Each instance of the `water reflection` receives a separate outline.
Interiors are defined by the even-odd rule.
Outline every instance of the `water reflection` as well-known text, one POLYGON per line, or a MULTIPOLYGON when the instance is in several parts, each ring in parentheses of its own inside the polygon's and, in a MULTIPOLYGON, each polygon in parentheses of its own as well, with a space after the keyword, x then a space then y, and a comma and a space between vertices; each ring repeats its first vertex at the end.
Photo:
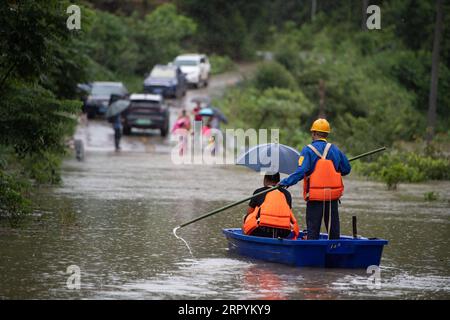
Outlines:
POLYGON ((282 281, 281 277, 271 270, 267 268, 260 267, 257 265, 252 265, 244 271, 242 279, 243 281, 243 287, 247 290, 252 291, 254 295, 258 296, 259 299, 272 300, 286 299, 287 295, 283 293, 283 289, 288 287, 290 284, 284 281, 282 281))

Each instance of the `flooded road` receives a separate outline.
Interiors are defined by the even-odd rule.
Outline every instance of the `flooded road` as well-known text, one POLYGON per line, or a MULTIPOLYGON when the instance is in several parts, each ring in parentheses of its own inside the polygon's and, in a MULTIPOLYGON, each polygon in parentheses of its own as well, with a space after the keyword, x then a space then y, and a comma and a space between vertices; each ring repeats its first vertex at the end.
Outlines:
MULTIPOLYGON (((83 162, 68 158, 62 166, 62 186, 40 190, 37 200, 40 211, 21 228, 15 229, 0 225, 0 298, 99 299, 347 299, 379 298, 450 299, 450 182, 433 182, 422 184, 401 185, 396 192, 388 192, 383 184, 361 180, 351 175, 345 180, 346 192, 341 205, 341 234, 351 234, 351 216, 358 216, 358 231, 362 236, 386 238, 390 241, 383 253, 380 288, 369 288, 366 270, 297 268, 254 260, 230 254, 221 228, 239 227, 246 208, 244 204, 188 226, 178 231, 192 249, 192 257, 184 243, 173 236, 172 230, 175 226, 214 209, 247 196, 262 184, 262 176, 248 169, 229 165, 174 165, 170 156, 172 147, 170 140, 161 138, 157 131, 137 132, 123 139, 121 152, 113 152, 113 131, 107 122, 96 120, 80 126, 76 135, 85 142, 86 156, 83 162), (80 290, 67 290, 67 267, 77 265, 81 272, 80 290), (440 193, 437 201, 425 202, 424 193, 433 191, 440 193)), ((242 76, 236 72, 212 78, 209 89, 188 91, 186 102, 196 95, 219 94, 224 86, 235 83, 242 76)), ((289 188, 294 197, 294 213, 299 219, 301 228, 305 229, 305 205, 300 196, 300 187, 289 188)), ((172 110, 172 122, 180 108, 176 105, 172 110)))

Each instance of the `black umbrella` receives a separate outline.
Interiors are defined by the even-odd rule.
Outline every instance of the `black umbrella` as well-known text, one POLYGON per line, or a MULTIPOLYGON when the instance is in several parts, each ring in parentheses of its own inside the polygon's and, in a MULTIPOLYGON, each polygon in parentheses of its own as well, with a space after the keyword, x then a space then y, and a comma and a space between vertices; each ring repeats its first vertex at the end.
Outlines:
POLYGON ((228 123, 227 117, 223 114, 221 110, 215 107, 210 106, 209 108, 213 110, 214 112, 214 116, 215 116, 222 122, 226 124, 228 123))
POLYGON ((296 149, 282 144, 274 143, 270 143, 268 144, 263 144, 255 146, 251 148, 240 156, 236 162, 237 165, 242 165, 257 171, 263 171, 275 173, 278 172, 288 174, 293 173, 297 168, 300 154, 296 149))
POLYGON ((105 114, 106 118, 110 118, 116 115, 121 113, 126 109, 127 109, 130 104, 130 102, 129 100, 125 100, 121 99, 115 101, 110 104, 105 114))

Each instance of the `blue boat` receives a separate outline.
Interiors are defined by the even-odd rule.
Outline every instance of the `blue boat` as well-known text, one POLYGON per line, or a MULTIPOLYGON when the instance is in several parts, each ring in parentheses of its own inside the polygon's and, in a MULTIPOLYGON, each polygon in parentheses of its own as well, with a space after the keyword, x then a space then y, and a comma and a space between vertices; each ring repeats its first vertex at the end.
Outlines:
POLYGON ((300 240, 304 233, 300 233, 299 239, 295 240, 267 238, 261 237, 244 235, 241 228, 231 228, 222 230, 228 241, 230 251, 241 255, 257 259, 300 267, 343 268, 366 268, 372 265, 379 265, 381 260, 382 253, 384 245, 388 244, 387 240, 375 238, 365 238, 361 237, 355 238, 348 236, 341 236, 339 240, 327 240, 327 234, 321 234, 320 240, 300 240))

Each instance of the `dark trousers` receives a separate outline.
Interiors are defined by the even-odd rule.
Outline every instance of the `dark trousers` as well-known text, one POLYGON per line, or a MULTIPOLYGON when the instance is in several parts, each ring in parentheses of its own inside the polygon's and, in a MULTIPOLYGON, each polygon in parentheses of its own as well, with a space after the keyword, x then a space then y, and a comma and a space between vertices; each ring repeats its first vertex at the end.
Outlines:
POLYGON ((322 217, 323 217, 326 228, 328 233, 328 225, 330 209, 330 203, 331 205, 331 222, 330 239, 340 239, 340 226, 338 208, 338 200, 334 200, 332 201, 308 201, 306 209, 307 237, 308 240, 315 240, 319 239, 322 217))
POLYGON ((115 148, 118 149, 119 149, 120 145, 120 140, 122 135, 121 130, 120 128, 114 128, 115 134, 114 133, 115 141, 115 148))
POLYGON ((273 238, 285 238, 289 236, 291 232, 290 230, 270 227, 258 227, 250 234, 254 236, 273 238))

